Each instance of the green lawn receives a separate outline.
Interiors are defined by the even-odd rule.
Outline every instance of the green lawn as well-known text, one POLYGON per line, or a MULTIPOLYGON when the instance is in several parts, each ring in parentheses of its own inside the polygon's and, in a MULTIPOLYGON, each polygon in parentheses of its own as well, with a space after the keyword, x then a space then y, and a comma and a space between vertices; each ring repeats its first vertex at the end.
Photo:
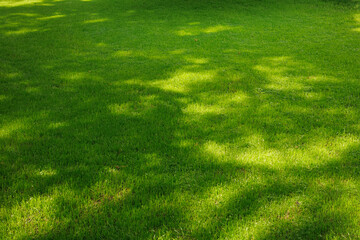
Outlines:
POLYGON ((0 166, 1 182, 0 239, 315 239, 360 239, 360 2, 347 0, 84 0, 0 0, 0 166))

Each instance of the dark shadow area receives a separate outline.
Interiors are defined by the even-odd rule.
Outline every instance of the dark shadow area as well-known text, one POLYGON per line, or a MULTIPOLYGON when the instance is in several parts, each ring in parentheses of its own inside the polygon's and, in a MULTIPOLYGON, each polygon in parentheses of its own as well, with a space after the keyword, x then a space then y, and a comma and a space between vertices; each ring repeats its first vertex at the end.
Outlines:
POLYGON ((359 6, 359 1, 357 0, 322 0, 326 3, 331 3, 341 6, 351 7, 355 7, 359 6))

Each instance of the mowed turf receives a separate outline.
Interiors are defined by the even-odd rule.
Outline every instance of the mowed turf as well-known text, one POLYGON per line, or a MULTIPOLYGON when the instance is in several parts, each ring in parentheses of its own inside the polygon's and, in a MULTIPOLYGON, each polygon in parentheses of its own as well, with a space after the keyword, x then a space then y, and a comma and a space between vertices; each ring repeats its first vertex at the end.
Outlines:
POLYGON ((360 239, 360 14, 359 1, 287 0, 126 0, 0 0, 0 136, 1 202, 0 239, 338 239, 360 239))

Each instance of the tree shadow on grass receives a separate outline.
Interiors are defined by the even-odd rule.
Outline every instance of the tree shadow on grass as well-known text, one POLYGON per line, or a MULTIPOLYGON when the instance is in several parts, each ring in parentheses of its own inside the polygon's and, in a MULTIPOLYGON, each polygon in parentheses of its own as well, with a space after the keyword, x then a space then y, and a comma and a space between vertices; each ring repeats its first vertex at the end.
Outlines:
POLYGON ((344 184, 349 181, 353 181, 357 182, 359 179, 359 145, 351 147, 346 151, 336 160, 325 165, 311 170, 303 169, 293 169, 289 172, 293 174, 300 174, 303 176, 310 175, 309 179, 317 185, 311 185, 308 190, 314 195, 311 203, 307 207, 315 218, 311 219, 301 218, 301 216, 289 216, 288 210, 285 221, 280 221, 270 227, 272 230, 259 239, 300 239, 304 238, 309 239, 325 239, 340 236, 345 237, 358 236, 358 232, 354 232, 352 228, 359 224, 355 222, 350 217, 357 204, 353 205, 350 200, 357 194, 357 190, 344 184), (328 206, 337 206, 329 209, 328 206))
POLYGON ((329 2, 337 5, 351 7, 357 7, 359 3, 359 1, 357 0, 322 0, 325 2, 329 2))
MULTIPOLYGON (((334 183, 347 187, 357 184, 358 148, 348 149, 358 140, 359 93, 354 62, 343 67, 343 58, 312 60, 308 55, 315 48, 326 50, 331 39, 321 46, 313 40, 299 47, 294 31, 287 34, 287 41, 272 38, 278 33, 266 30, 272 23, 284 30, 292 28, 291 24, 279 25, 281 18, 268 23, 266 18, 255 18, 254 24, 265 24, 263 36, 254 36, 248 21, 254 19, 246 14, 233 16, 214 24, 212 18, 220 19, 224 14, 214 8, 212 14, 187 18, 182 9, 171 13, 161 8, 155 8, 156 13, 146 12, 141 6, 130 11, 131 5, 118 6, 122 11, 101 12, 110 5, 99 7, 102 2, 50 2, 52 6, 40 5, 7 9, 1 39, 4 43, 1 53, 6 61, 2 64, 4 129, 2 133, 2 201, 7 209, 5 219, 8 237, 44 239, 79 238, 110 238, 133 239, 164 238, 203 239, 245 236, 242 238, 320 238, 328 234, 357 233, 348 208, 342 212, 330 211, 343 194, 348 197, 349 189, 339 190, 334 183), (233 19, 245 19, 239 28, 233 19), (24 11, 42 16, 23 15, 24 11), (165 15, 169 17, 169 22, 162 22, 165 15), (264 47, 265 39, 270 45, 264 47)), ((349 46, 357 39, 353 34, 347 33, 349 46)), ((302 20, 295 26, 309 27, 310 23, 302 20)), ((312 40, 314 28, 308 30, 307 35, 312 40)), ((261 16, 263 9, 259 8, 256 16, 261 16)))

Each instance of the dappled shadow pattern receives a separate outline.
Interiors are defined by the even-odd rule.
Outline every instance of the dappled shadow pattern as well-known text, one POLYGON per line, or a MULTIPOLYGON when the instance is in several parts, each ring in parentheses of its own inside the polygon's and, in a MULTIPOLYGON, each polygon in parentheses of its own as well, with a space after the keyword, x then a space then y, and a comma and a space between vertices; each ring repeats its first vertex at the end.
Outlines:
POLYGON ((360 39, 359 33, 353 30, 355 10, 349 10, 353 15, 333 7, 321 9, 309 7, 308 3, 282 4, 257 1, 175 1, 103 1, 64 1, 2 2, 0 22, 1 127, 0 131, 2 190, 1 198, 6 235, 10 238, 58 239, 65 238, 147 239, 153 238, 206 239, 226 238, 245 239, 317 239, 341 236, 358 237, 359 157, 360 60, 352 54, 360 39))

